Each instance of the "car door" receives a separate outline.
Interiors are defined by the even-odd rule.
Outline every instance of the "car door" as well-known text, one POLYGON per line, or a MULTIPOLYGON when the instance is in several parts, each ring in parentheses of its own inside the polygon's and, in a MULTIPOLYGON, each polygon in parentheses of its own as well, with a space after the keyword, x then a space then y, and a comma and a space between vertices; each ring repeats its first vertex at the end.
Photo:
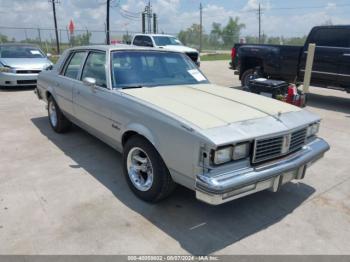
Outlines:
POLYGON ((75 51, 77 52, 72 52, 68 55, 63 67, 54 83, 55 89, 56 101, 61 109, 67 114, 74 115, 73 108, 73 89, 75 84, 79 82, 78 78, 80 74, 80 70, 82 66, 86 56, 87 52, 83 51, 75 51))
POLYGON ((115 131, 113 123, 111 119, 111 110, 113 103, 113 96, 110 89, 107 86, 107 76, 106 72, 107 68, 106 57, 106 52, 94 51, 90 51, 83 66, 79 82, 75 86, 73 95, 74 111, 76 118, 89 128, 93 130, 97 135, 103 136, 104 139, 109 141, 113 138, 113 134, 115 131), (96 85, 93 87, 87 85, 82 81, 87 77, 92 78, 96 80, 96 85))
MULTIPOLYGON (((346 36, 343 29, 339 28, 328 28, 319 28, 314 31, 309 43, 315 43, 316 45, 313 67, 312 74, 312 84, 324 86, 337 86, 339 79, 339 60, 343 52, 344 38, 345 40, 346 36)), ((301 69, 305 69, 305 66, 307 54, 307 50, 304 50, 301 61, 303 68, 301 69)))
POLYGON ((339 62, 339 71, 338 80, 339 86, 343 87, 349 90, 350 86, 350 30, 349 28, 343 29, 343 34, 342 47, 340 47, 339 62))

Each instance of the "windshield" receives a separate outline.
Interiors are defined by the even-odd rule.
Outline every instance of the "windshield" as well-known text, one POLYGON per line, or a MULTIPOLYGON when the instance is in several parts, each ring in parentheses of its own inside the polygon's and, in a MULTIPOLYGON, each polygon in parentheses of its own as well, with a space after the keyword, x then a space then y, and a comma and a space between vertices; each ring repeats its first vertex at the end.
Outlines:
POLYGON ((208 83, 207 79, 192 61, 184 54, 178 53, 151 51, 114 51, 112 54, 111 68, 113 87, 116 88, 137 87, 167 85, 176 85, 193 84, 208 83))
POLYGON ((0 58, 43 58, 45 57, 40 49, 30 46, 0 46, 0 58))
POLYGON ((157 46, 161 46, 174 45, 182 45, 182 44, 178 39, 174 37, 162 36, 153 36, 154 40, 157 46))

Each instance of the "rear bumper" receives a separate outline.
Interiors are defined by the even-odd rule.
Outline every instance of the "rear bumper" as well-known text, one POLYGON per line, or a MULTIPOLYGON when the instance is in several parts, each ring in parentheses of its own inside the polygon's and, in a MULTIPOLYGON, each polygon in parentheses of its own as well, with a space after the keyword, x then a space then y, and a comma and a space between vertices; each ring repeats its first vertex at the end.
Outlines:
POLYGON ((323 157, 324 153, 330 148, 327 142, 320 138, 317 138, 303 147, 303 149, 287 157, 271 163, 262 166, 235 171, 209 176, 209 174, 199 175, 197 176, 195 189, 197 199, 212 205, 218 205, 251 194, 267 189, 272 189, 275 193, 279 188, 280 186, 294 179, 304 179, 306 169, 318 160, 323 157))
POLYGON ((5 73, 1 72, 0 75, 0 86, 10 87, 21 86, 31 86, 36 85, 38 75, 37 73, 31 74, 21 74, 9 73, 5 73))

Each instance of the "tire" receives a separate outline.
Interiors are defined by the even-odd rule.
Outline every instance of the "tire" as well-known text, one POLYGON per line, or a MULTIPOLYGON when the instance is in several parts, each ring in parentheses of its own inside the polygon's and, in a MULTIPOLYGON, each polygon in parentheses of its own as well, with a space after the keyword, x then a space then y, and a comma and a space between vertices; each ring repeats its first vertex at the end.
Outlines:
POLYGON ((253 69, 249 69, 245 71, 244 71, 241 77, 241 83, 242 87, 246 87, 246 89, 249 85, 249 81, 256 78, 258 78, 262 75, 257 70, 253 69))
POLYGON ((49 122, 53 130, 58 133, 64 133, 68 131, 71 127, 71 123, 64 115, 58 106, 56 102, 52 96, 51 95, 48 99, 48 112, 49 122))
POLYGON ((169 196, 174 190, 176 185, 172 179, 168 169, 161 157, 152 144, 142 137, 138 136, 133 136, 125 143, 123 154, 123 172, 130 188, 137 197, 147 202, 157 202, 169 196))

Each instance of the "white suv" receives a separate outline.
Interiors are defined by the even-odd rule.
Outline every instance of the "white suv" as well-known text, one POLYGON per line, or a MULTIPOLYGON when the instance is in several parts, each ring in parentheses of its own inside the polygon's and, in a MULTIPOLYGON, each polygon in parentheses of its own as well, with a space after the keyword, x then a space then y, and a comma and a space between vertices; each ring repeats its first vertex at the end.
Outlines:
POLYGON ((138 35, 134 35, 133 40, 132 38, 131 44, 137 46, 146 46, 151 47, 162 48, 168 50, 182 52, 188 55, 197 65, 198 66, 200 66, 200 56, 198 50, 183 45, 180 40, 179 40, 175 37, 170 35, 158 34, 136 34, 138 35))

